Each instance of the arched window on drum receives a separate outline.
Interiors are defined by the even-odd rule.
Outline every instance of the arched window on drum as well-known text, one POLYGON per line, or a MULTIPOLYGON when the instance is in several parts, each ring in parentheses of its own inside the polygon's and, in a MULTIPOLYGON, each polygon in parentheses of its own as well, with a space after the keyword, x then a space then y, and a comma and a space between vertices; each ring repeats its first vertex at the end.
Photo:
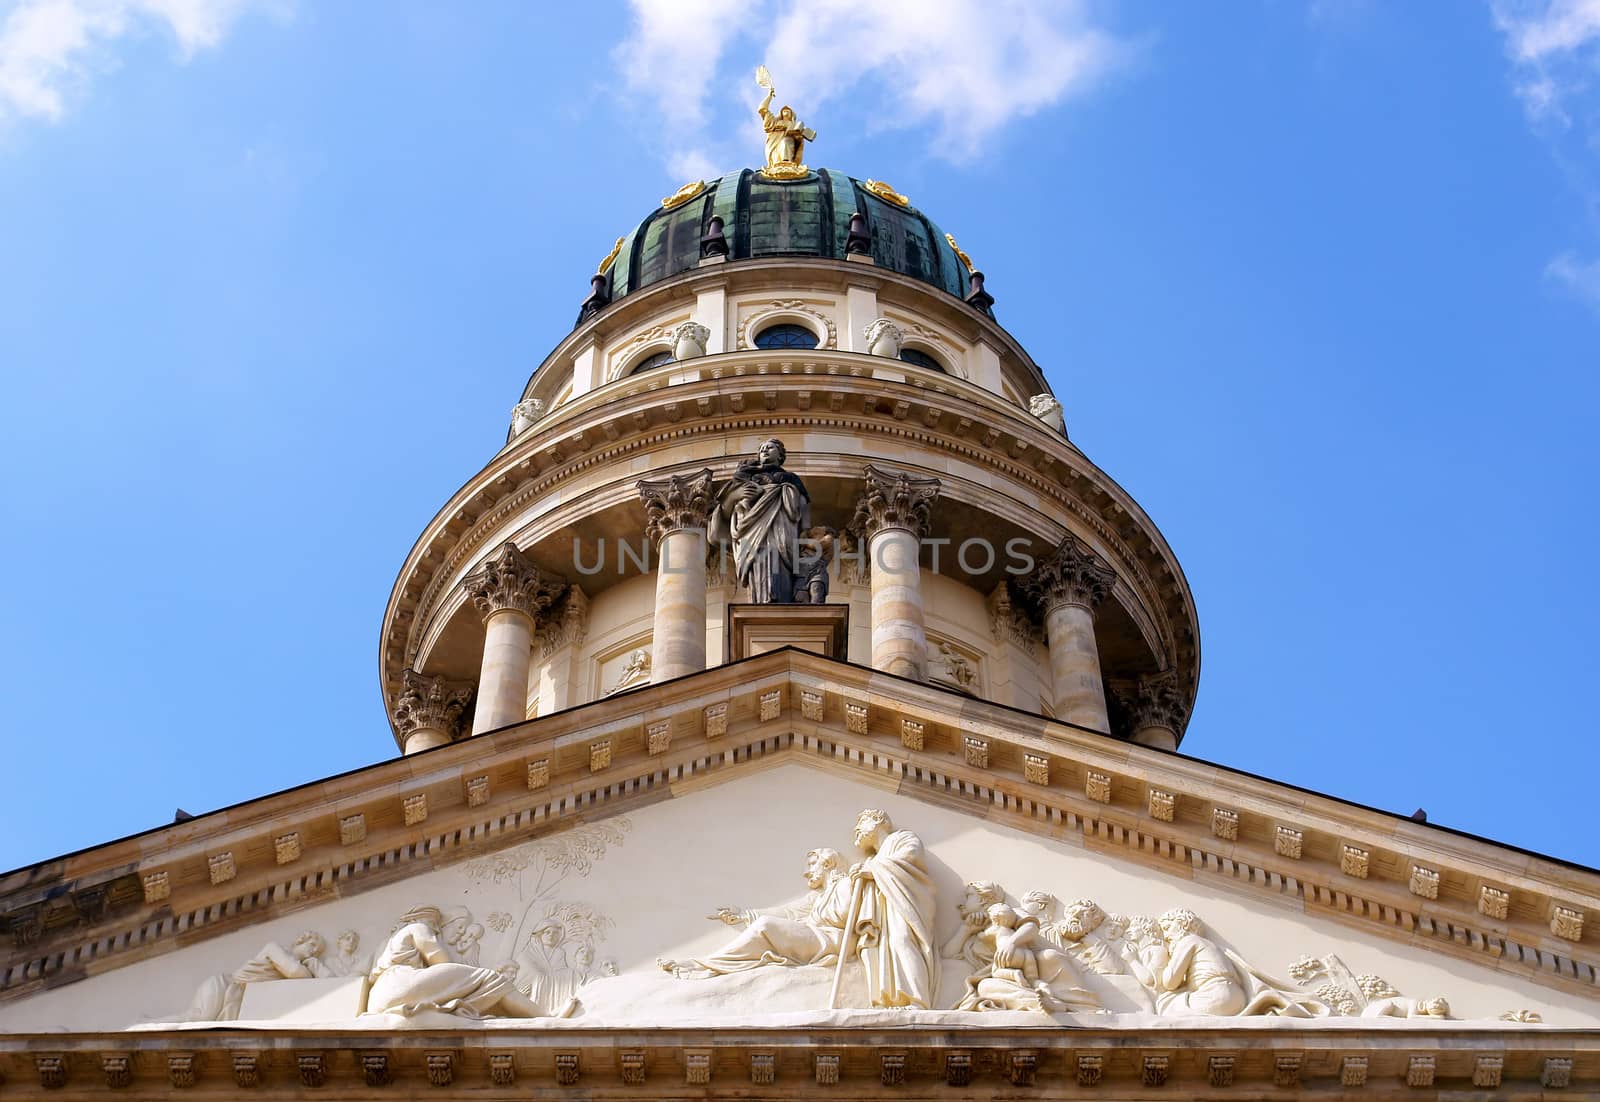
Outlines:
POLYGON ((899 358, 903 361, 922 368, 942 373, 947 373, 943 365, 934 356, 915 348, 902 348, 899 358))
POLYGON ((765 349, 816 349, 820 342, 815 332, 805 326, 792 323, 782 323, 767 327, 757 334, 754 340, 755 347, 765 349))
POLYGON ((638 374, 667 365, 674 362, 672 350, 662 350, 641 359, 629 369, 628 376, 638 374))

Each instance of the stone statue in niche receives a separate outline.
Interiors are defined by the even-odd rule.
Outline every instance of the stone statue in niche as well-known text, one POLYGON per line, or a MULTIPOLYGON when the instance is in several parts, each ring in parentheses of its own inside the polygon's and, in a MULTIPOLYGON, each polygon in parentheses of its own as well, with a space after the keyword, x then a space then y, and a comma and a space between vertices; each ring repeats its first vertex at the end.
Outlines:
POLYGON ((504 974, 493 969, 474 966, 457 960, 451 946, 459 942, 471 923, 471 915, 462 908, 440 909, 431 905, 414 906, 404 915, 373 963, 367 1013, 391 1013, 409 1017, 428 1010, 466 1018, 568 1016, 577 1008, 575 1000, 550 1015, 519 990, 504 974))
POLYGON ((838 535, 833 528, 819 526, 806 530, 800 543, 799 570, 796 578, 793 596, 795 603, 824 604, 830 589, 829 567, 834 557, 838 535))
POLYGON ((718 489, 711 539, 717 543, 732 542, 735 571, 739 584, 747 588, 751 602, 759 604, 795 603, 796 580, 804 572, 798 534, 810 528, 810 497, 801 479, 783 468, 787 453, 781 441, 772 438, 760 446, 756 459, 740 461, 732 477, 718 489))
POLYGON ((293 979, 331 978, 343 975, 321 959, 326 949, 326 941, 315 930, 300 933, 287 950, 276 942, 268 942, 261 950, 232 973, 210 976, 198 988, 182 1020, 189 1021, 238 1021, 246 984, 293 979))
POLYGON ((846 923, 852 883, 842 870, 839 852, 827 847, 811 850, 806 856, 803 875, 809 891, 801 905, 768 915, 724 906, 708 917, 743 930, 709 957, 685 960, 658 959, 657 965, 678 978, 697 978, 741 972, 768 965, 788 966, 831 963, 836 961, 846 923))
POLYGON ((519 436, 530 428, 544 415, 544 405, 541 399, 527 398, 513 406, 511 431, 513 437, 519 436))
POLYGON ((1047 393, 1031 396, 1028 404, 1029 412, 1049 427, 1065 435, 1066 431, 1063 408, 1060 402, 1052 395, 1047 393))
POLYGON ((853 954, 859 956, 866 974, 866 986, 872 1007, 906 1007, 933 1008, 938 974, 937 948, 934 937, 935 891, 921 838, 909 831, 895 829, 886 811, 868 808, 857 817, 853 838, 864 857, 850 869, 851 901, 841 969, 853 954))
POLYGON ((677 326, 673 333, 673 360, 682 362, 707 355, 707 343, 712 331, 701 323, 690 321, 677 326))

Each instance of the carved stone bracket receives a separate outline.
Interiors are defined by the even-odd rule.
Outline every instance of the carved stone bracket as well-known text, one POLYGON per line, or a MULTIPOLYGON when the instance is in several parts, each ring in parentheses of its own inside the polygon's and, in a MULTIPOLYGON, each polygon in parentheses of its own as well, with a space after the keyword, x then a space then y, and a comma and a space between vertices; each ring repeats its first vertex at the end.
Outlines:
POLYGON ((473 683, 423 675, 407 667, 403 672, 403 687, 393 711, 394 726, 403 739, 419 729, 439 730, 453 740, 460 736, 462 721, 474 688, 473 683))
POLYGON ((852 522, 852 530, 865 542, 881 531, 897 528, 906 529, 919 538, 926 537, 930 528, 931 508, 938 495, 941 484, 937 478, 916 476, 868 465, 863 470, 864 487, 852 522))
POLYGON ((1038 560, 1034 573, 1020 580, 1022 592, 1044 612, 1061 605, 1078 605, 1093 611, 1110 592, 1116 577, 1115 570, 1098 557, 1082 540, 1069 533, 1052 553, 1038 560))
POLYGON ((647 516, 647 533, 652 543, 657 544, 668 534, 680 530, 708 528, 714 501, 712 489, 713 473, 709 468, 695 474, 673 476, 664 479, 640 480, 637 485, 647 516))
POLYGON ((534 618, 565 590, 567 584, 558 577, 546 576, 535 563, 508 541, 462 582, 463 586, 480 614, 486 619, 493 613, 507 609, 516 609, 534 618))

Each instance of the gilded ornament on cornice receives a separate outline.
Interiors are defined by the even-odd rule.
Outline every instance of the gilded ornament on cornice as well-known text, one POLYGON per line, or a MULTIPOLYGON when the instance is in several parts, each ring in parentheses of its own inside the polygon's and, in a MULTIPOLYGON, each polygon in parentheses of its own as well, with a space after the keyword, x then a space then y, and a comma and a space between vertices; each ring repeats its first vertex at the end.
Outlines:
POLYGON ((944 236, 946 241, 959 259, 969 272, 975 271, 976 269, 971 257, 963 250, 958 245, 952 234, 946 233, 944 236))
POLYGON ((599 262, 596 275, 604 275, 609 269, 620 254, 625 238, 619 236, 608 254, 599 262))
POLYGON ((865 189, 882 199, 900 207, 908 207, 910 202, 907 196, 894 190, 892 186, 884 181, 869 179, 864 184, 865 189))
POLYGON ((683 185, 672 194, 661 201, 661 206, 664 211, 670 211, 686 203, 703 193, 707 186, 704 180, 698 179, 683 185))

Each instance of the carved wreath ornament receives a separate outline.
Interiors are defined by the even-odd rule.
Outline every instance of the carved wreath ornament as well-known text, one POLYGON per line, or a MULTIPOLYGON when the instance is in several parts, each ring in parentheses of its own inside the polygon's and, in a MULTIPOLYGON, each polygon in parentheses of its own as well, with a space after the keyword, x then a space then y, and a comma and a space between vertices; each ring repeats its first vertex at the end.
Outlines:
POLYGON ((744 320, 739 328, 737 347, 742 350, 753 348, 752 333, 757 327, 764 328, 770 323, 780 321, 786 316, 793 317, 798 315, 816 323, 812 328, 820 327, 826 335, 818 346, 823 349, 837 349, 837 327, 833 320, 820 311, 799 299, 772 300, 768 308, 751 315, 744 320))

